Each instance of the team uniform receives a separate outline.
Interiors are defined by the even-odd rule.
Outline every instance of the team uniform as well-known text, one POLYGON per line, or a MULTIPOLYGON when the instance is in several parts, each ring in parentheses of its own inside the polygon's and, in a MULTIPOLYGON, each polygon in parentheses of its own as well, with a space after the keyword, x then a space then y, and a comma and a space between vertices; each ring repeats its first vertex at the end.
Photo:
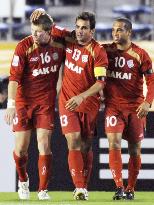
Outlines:
POLYGON ((65 109, 66 101, 72 97, 78 95, 83 92, 89 89, 96 81, 96 77, 101 76, 106 76, 106 68, 108 64, 106 53, 102 47, 93 39, 91 41, 88 45, 82 46, 77 43, 75 39, 72 38, 72 33, 65 30, 61 30, 55 27, 53 33, 56 35, 61 36, 65 38, 66 48, 66 56, 62 86, 59 98, 59 107, 61 123, 63 134, 75 132, 81 132, 85 136, 89 136, 89 137, 93 136, 94 127, 100 104, 99 99, 97 95, 89 97, 81 103, 81 105, 76 108, 74 112, 71 112, 65 109))
MULTIPOLYGON (((91 140, 94 135, 94 129, 99 108, 100 105, 99 100, 97 95, 92 96, 85 99, 74 111, 70 111, 65 108, 66 102, 74 96, 76 96, 89 89, 97 80, 104 84, 102 77, 106 76, 106 70, 108 63, 108 61, 106 53, 102 46, 100 46, 93 38, 87 45, 83 46, 79 45, 73 36, 73 32, 71 33, 63 29, 55 27, 52 31, 54 35, 59 36, 65 39, 66 52, 66 56, 63 77, 62 85, 59 98, 59 107, 60 117, 63 134, 73 133, 77 132, 80 133, 81 139, 82 141, 91 140)), ((88 200, 88 193, 87 188, 91 173, 93 161, 93 151, 90 149, 84 152, 80 150, 73 149, 69 149, 68 156, 68 163, 70 172, 75 188, 73 195, 74 199, 79 200, 88 200)))
POLYGON ((28 130, 34 128, 42 128, 52 130, 54 125, 54 116, 56 93, 56 87, 59 74, 59 70, 64 57, 64 49, 62 44, 56 41, 50 41, 47 45, 39 46, 34 43, 32 36, 28 36, 28 37, 19 42, 15 50, 13 58, 11 65, 10 74, 10 81, 17 81, 18 85, 16 97, 16 108, 17 114, 14 120, 13 125, 13 131, 23 131, 28 130))
POLYGON ((151 73, 152 68, 152 64, 151 60, 146 51, 142 49, 133 43, 131 45, 127 50, 123 51, 117 49, 115 43, 103 45, 107 53, 109 61, 109 66, 107 72, 107 77, 105 91, 105 106, 106 104, 105 113, 105 129, 106 133, 123 133, 123 137, 130 142, 137 142, 143 139, 144 133, 145 119, 140 119, 137 117, 136 110, 140 104, 144 101, 143 90, 143 75, 145 76, 148 92, 145 100, 151 104, 154 96, 153 92, 154 86, 154 74, 151 73))
MULTIPOLYGON (((151 104, 154 97, 154 74, 152 70, 152 63, 147 53, 136 45, 132 43, 128 49, 124 51, 118 50, 115 43, 104 45, 108 56, 109 61, 109 65, 107 73, 106 86, 104 91, 105 95, 105 133, 122 133, 122 137, 127 140, 130 146, 133 145, 137 147, 141 147, 139 142, 144 138, 144 132, 145 118, 141 119, 137 117, 137 113, 136 110, 143 101, 144 103, 143 88, 143 76, 145 76, 147 87, 148 92, 145 100, 151 104)), ((130 149, 128 165, 128 181, 126 189, 124 191, 124 187, 122 175, 122 165, 121 148, 117 147, 109 148, 109 166, 112 173, 113 178, 117 188, 115 193, 113 197, 114 200, 126 199, 130 200, 134 199, 134 189, 141 166, 140 148, 132 154, 130 149)))

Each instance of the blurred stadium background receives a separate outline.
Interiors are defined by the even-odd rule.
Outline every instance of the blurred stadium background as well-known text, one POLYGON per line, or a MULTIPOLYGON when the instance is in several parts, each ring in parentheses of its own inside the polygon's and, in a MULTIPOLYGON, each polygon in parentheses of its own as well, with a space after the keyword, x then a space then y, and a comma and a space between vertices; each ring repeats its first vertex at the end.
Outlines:
MULTIPOLYGON (((96 13, 96 39, 102 42, 111 40, 111 33, 112 23, 115 18, 122 16, 130 18, 133 23, 133 39, 136 43, 147 51, 151 57, 154 64, 154 54, 153 50, 154 46, 154 0, 112 0, 108 1, 104 0, 5 0, 0 8, 0 83, 9 76, 9 71, 10 63, 14 49, 18 41, 24 37, 30 34, 30 29, 29 16, 34 9, 42 7, 53 17, 55 22, 60 26, 73 30, 75 18, 78 13, 84 10, 89 10, 96 13)), ((103 117, 103 113, 100 111, 97 126, 97 135, 94 141, 93 147, 95 155, 94 165, 92 177, 89 186, 90 190, 101 190, 108 191, 113 190, 114 186, 108 165, 108 155, 107 142, 102 127, 103 117)), ((14 140, 11 128, 6 125, 3 119, 5 110, 1 108, 0 113, 0 128, 1 132, 0 143, 0 159, 1 163, 0 180, 0 192, 6 192, 15 191, 17 187, 17 177, 15 172, 15 168, 12 156, 12 152, 14 144, 14 140)), ((51 145, 52 146, 54 159, 53 164, 53 176, 48 190, 73 190, 73 187, 70 176, 68 172, 67 159, 67 151, 65 138, 61 134, 61 130, 57 111, 56 122, 56 127, 51 145)), ((143 141, 142 158, 143 163, 137 184, 137 190, 141 190, 154 191, 154 108, 154 104, 147 118, 146 139, 143 141)), ((37 156, 38 154, 35 137, 35 133, 33 133, 32 140, 29 151, 29 156, 28 171, 30 179, 30 188, 32 191, 36 191, 38 186, 37 163, 37 156)), ((128 156, 125 142, 123 142, 123 155, 124 169, 126 169, 127 167, 128 156)), ((127 172, 124 170, 124 178, 127 178, 127 172)), ((146 94, 146 86, 144 86, 144 91, 146 94)), ((4 93, 0 92, 0 96, 4 93)))

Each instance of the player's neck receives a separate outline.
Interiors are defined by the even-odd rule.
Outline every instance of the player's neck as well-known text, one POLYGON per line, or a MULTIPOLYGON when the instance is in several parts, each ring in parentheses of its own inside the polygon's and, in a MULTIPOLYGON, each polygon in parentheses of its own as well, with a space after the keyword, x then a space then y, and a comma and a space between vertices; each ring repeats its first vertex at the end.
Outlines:
POLYGON ((91 37, 89 40, 85 42, 81 41, 77 41, 77 43, 81 46, 87 46, 90 42, 91 44, 91 39, 92 41, 91 37))
POLYGON ((131 42, 130 39, 127 43, 123 44, 117 44, 117 49, 122 50, 126 50, 131 46, 131 42))

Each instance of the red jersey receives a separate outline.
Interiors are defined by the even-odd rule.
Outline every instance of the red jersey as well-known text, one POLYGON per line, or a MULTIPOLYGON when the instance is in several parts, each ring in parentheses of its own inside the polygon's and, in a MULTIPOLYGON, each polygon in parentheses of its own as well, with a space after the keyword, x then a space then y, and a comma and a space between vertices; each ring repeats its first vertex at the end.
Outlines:
MULTIPOLYGON (((61 91, 60 93, 60 97, 59 101, 60 105, 65 105, 67 100, 68 100, 72 97, 78 95, 83 92, 89 89, 96 81, 96 76, 106 76, 106 68, 108 65, 108 61, 106 53, 103 47, 97 42, 93 39, 91 41, 88 45, 83 46, 78 44, 76 40, 72 37, 72 33, 69 32, 65 30, 59 29, 59 27, 55 27, 53 31, 53 35, 60 36, 65 38, 66 50, 66 56, 64 69, 64 73, 61 91)), ((83 101, 79 107, 77 107, 75 111, 82 112, 88 112, 92 109, 94 109, 99 106, 99 103, 97 95, 89 97, 87 99, 83 101)))
POLYGON ((16 98, 16 103, 29 104, 35 103, 40 104, 54 105, 56 96, 56 87, 59 74, 59 70, 64 57, 64 50, 63 45, 54 41, 49 42, 48 45, 43 46, 39 46, 34 43, 32 36, 29 36, 18 43, 17 47, 16 47, 11 65, 10 74, 10 81, 18 81, 18 86, 16 98))
MULTIPOLYGON (((142 49, 136 45, 132 43, 130 47, 126 51, 118 50, 115 43, 111 43, 113 44, 103 44, 103 45, 106 50, 109 62, 109 64, 107 72, 107 77, 105 89, 105 97, 106 105, 108 105, 112 104, 118 106, 119 104, 120 108, 122 105, 131 107, 135 109, 142 103, 144 98, 143 93, 143 76, 145 74, 147 84, 149 91, 154 85, 154 75, 152 74, 148 76, 144 73, 148 72, 147 71, 152 69, 152 62, 149 56, 146 52, 146 51, 142 49), (149 80, 149 76, 150 76, 151 80, 149 80)), ((151 103, 154 96, 154 93, 153 96, 150 93, 148 97, 147 95, 147 100, 150 104, 151 103)))

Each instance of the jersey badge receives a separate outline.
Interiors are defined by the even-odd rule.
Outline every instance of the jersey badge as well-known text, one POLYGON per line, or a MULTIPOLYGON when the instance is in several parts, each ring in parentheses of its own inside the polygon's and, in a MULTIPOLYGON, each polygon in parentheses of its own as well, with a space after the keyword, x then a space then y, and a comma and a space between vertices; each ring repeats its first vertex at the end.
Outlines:
POLYGON ((127 63, 128 67, 130 68, 134 67, 134 63, 133 60, 128 60, 127 63))
POLYGON ((58 60, 59 57, 57 52, 54 52, 52 56, 53 60, 58 60))
POLYGON ((19 56, 15 55, 14 56, 12 62, 12 66, 13 66, 17 67, 19 63, 19 56))
POLYGON ((84 63, 88 62, 88 55, 82 55, 82 62, 84 63))

